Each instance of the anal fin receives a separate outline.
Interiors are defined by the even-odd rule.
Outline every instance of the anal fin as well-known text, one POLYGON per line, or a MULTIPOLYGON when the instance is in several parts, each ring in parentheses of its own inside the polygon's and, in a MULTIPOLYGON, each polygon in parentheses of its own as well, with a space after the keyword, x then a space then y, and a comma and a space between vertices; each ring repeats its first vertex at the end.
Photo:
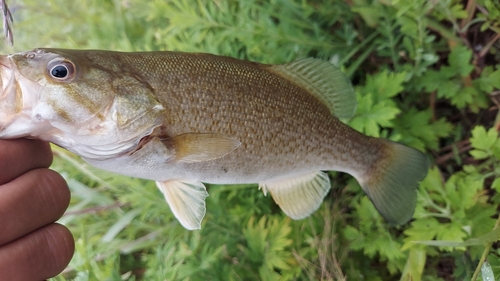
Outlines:
POLYGON ((205 186, 200 182, 165 181, 167 182, 156 182, 158 187, 163 194, 173 213, 183 227, 189 230, 201 229, 201 222, 205 215, 206 211, 205 199, 208 195, 205 186))
POLYGON ((320 171, 319 171, 292 178, 267 182, 259 184, 259 189, 263 190, 264 194, 270 193, 275 201, 280 207, 286 215, 296 220, 304 218, 308 216, 318 209, 330 189, 330 182, 327 174, 320 171))

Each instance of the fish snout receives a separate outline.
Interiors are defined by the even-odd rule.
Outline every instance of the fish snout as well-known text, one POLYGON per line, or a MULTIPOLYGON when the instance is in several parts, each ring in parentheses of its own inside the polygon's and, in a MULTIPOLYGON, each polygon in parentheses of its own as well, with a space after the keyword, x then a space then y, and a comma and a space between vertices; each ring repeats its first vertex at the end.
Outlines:
POLYGON ((0 55, 0 124, 4 123, 4 115, 8 114, 12 114, 15 108, 16 100, 16 93, 14 85, 13 72, 11 66, 11 62, 8 56, 0 55))
POLYGON ((12 124, 23 108, 23 102, 22 91, 16 87, 17 84, 15 80, 13 63, 9 55, 0 55, 0 138, 16 137, 11 132, 13 128, 12 124))
POLYGON ((4 55, 0 55, 0 90, 1 88, 0 96, 0 100, 6 96, 7 94, 5 91, 9 84, 13 82, 12 62, 11 61, 8 56, 4 55))

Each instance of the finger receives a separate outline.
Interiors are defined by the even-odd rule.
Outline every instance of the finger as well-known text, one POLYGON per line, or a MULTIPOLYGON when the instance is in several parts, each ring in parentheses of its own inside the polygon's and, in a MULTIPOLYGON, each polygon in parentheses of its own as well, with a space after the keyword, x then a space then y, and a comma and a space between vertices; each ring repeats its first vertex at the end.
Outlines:
POLYGON ((5 183, 32 169, 49 167, 52 162, 52 153, 49 144, 38 140, 20 139, 14 140, 0 140, 0 185, 5 183))
POLYGON ((67 185, 64 179, 57 173, 48 169, 37 169, 31 171, 0 187, 0 245, 5 244, 32 231, 55 221, 60 218, 68 206, 70 199, 70 193, 67 185))
POLYGON ((1 280, 12 280, 23 281, 44 280, 60 273, 67 266, 70 261, 74 251, 74 240, 69 230, 64 226, 57 224, 50 224, 6 245, 0 248, 0 264, 1 280))

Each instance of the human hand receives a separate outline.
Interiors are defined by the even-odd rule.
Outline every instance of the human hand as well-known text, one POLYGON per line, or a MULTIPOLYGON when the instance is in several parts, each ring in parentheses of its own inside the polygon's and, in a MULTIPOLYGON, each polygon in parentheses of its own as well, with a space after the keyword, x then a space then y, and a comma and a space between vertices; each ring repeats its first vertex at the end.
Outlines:
POLYGON ((69 204, 70 194, 66 183, 60 175, 48 168, 52 161, 52 154, 48 143, 34 140, 21 139, 17 140, 0 140, 0 280, 35 281, 43 280, 54 276, 61 272, 70 261, 74 251, 74 239, 67 228, 54 222, 61 217, 69 204))

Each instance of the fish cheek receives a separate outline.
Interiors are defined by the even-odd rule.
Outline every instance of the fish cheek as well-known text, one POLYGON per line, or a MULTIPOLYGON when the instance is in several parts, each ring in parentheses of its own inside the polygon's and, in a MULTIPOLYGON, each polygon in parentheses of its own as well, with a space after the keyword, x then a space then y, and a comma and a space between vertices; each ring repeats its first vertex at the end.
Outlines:
MULTIPOLYGON (((53 100, 48 100, 47 102, 48 106, 52 107, 53 110, 56 114, 58 116, 62 119, 62 121, 66 123, 70 123, 74 121, 74 120, 70 114, 62 107, 58 103, 53 100)), ((39 118, 41 117, 39 116, 38 116, 39 118)))
POLYGON ((16 80, 14 80, 14 84, 9 85, 3 92, 4 93, 0 93, 0 119, 4 122, 19 113, 23 110, 23 95, 21 89, 16 80))
POLYGON ((73 125, 76 123, 81 123, 86 121, 95 115, 94 108, 72 87, 69 85, 47 85, 42 91, 39 104, 35 109, 35 118, 42 120, 47 120, 56 125, 60 123, 67 125, 73 125))
POLYGON ((61 91, 57 91, 59 94, 54 95, 53 91, 47 88, 51 87, 45 87, 41 92, 39 101, 33 110, 33 116, 35 120, 42 121, 48 121, 52 123, 59 123, 57 122, 67 123, 71 122, 73 119, 67 111, 67 107, 63 106, 66 102, 67 99, 64 97, 57 98, 61 91))

